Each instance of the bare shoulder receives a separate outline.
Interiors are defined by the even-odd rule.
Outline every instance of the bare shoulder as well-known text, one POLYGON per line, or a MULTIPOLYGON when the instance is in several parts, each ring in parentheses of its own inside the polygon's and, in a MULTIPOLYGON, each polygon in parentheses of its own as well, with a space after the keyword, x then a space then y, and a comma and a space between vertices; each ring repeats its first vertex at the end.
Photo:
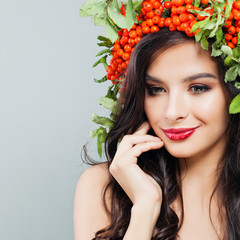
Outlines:
MULTIPOLYGON (((104 191, 106 187, 110 180, 110 174, 106 163, 104 163, 91 167, 84 171, 80 177, 76 187, 74 205, 74 230, 75 240, 87 240, 92 239, 97 231, 105 227, 109 224, 109 217, 104 207, 103 196, 104 191)), ((109 190, 106 195, 107 205, 110 209, 110 204, 111 194, 109 190)))

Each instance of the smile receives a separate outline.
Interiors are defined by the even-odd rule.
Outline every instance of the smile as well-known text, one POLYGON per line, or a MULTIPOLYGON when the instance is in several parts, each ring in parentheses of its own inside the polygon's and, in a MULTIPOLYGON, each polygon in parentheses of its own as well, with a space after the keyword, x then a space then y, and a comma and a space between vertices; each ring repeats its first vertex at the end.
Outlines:
POLYGON ((196 128, 178 128, 166 129, 162 129, 165 135, 170 139, 175 141, 182 140, 186 139, 192 135, 198 127, 194 127, 196 128))

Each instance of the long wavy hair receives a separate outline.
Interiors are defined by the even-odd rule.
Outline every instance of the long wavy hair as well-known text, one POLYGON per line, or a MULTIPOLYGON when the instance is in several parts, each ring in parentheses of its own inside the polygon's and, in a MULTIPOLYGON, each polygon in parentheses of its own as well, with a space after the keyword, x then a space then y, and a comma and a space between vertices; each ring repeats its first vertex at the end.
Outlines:
MULTIPOLYGON (((145 75, 148 68, 155 58, 167 49, 171 47, 188 41, 198 45, 193 38, 187 37, 184 33, 176 31, 171 32, 167 29, 162 29, 158 32, 150 34, 143 38, 137 45, 131 57, 125 82, 125 92, 123 97, 124 101, 119 104, 121 110, 116 119, 115 124, 107 136, 105 144, 105 151, 109 167, 116 152, 118 144, 121 139, 124 135, 134 133, 147 118, 144 109, 145 87, 145 75)), ((141 155, 138 159, 138 164, 142 170, 154 178, 157 183, 161 186, 163 199, 160 214, 156 224, 154 233, 153 240, 175 240, 181 227, 184 216, 180 169, 178 159, 168 153, 164 147, 163 148, 146 152, 141 155), (181 215, 180 219, 171 207, 171 205, 177 198, 180 199, 181 211, 181 215)), ((214 190, 211 196, 212 201, 213 194, 217 194, 218 206, 223 219, 224 231, 222 239, 227 240, 240 240, 240 126, 239 114, 230 115, 229 125, 227 129, 228 140, 226 149, 217 167, 218 176, 214 190)), ((106 210, 109 214, 111 220, 110 225, 96 233, 94 239, 97 240, 103 239, 118 240, 122 239, 129 225, 132 203, 126 194, 114 178, 110 177, 110 181, 106 187, 103 197, 106 210), (107 209, 106 200, 106 192, 111 189, 111 209, 107 209)), ((222 84, 226 92, 228 103, 237 94, 236 89, 230 84, 224 83, 224 77, 226 70, 222 58, 213 58, 217 65, 222 84)), ((150 130, 150 134, 155 135, 154 131, 150 130)), ((209 47, 209 57, 211 50, 209 47)), ((211 207, 209 203, 209 213, 211 207)))

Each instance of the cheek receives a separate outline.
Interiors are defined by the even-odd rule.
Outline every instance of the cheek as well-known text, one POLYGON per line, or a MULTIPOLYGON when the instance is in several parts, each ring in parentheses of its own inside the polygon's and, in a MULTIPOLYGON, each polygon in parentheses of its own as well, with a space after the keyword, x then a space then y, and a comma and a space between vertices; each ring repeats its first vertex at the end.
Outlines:
POLYGON ((158 102, 154 101, 151 100, 153 99, 146 98, 145 100, 144 107, 146 115, 150 124, 150 125, 154 125, 154 123, 155 123, 160 120, 160 119, 163 114, 162 112, 162 108, 158 106, 161 106, 158 102))

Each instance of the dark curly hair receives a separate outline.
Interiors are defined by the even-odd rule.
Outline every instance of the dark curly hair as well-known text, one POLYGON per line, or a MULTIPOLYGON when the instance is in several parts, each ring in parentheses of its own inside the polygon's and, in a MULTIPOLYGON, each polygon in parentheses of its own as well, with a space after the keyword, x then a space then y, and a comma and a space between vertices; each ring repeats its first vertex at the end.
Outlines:
MULTIPOLYGON (((173 46, 187 41, 196 44, 195 40, 178 31, 171 32, 167 29, 161 29, 159 32, 153 33, 146 36, 138 43, 131 57, 126 78, 124 100, 123 105, 114 125, 106 138, 105 151, 109 167, 116 152, 119 141, 124 135, 134 133, 147 118, 144 109, 145 83, 145 75, 148 68, 154 59, 165 50, 173 46)), ((169 154, 164 147, 163 148, 146 152, 139 157, 138 163, 142 170, 155 179, 162 189, 163 200, 159 217, 154 232, 153 240, 174 240, 178 236, 178 232, 181 227, 184 216, 183 201, 181 189, 181 183, 180 168, 178 159, 169 154), (170 206, 178 196, 180 200, 181 206, 181 217, 180 219, 170 206)), ((217 194, 220 213, 222 213, 224 234, 223 239, 236 240, 240 240, 240 139, 239 114, 230 115, 229 125, 227 131, 228 141, 226 150, 218 166, 218 178, 211 198, 212 200, 213 194, 217 194)), ((108 210, 111 221, 110 225, 105 228, 98 231, 95 235, 95 240, 105 239, 118 240, 122 239, 129 225, 132 203, 126 194, 115 180, 112 177, 104 192, 104 198, 105 200, 107 190, 111 189, 111 211, 108 210)), ((222 83, 229 101, 237 94, 236 90, 231 83, 224 83, 224 77, 226 70, 221 56, 213 59, 217 64, 222 83)), ((154 135, 154 131, 150 131, 150 134, 154 135)), ((211 203, 210 201, 209 212, 211 203)))

